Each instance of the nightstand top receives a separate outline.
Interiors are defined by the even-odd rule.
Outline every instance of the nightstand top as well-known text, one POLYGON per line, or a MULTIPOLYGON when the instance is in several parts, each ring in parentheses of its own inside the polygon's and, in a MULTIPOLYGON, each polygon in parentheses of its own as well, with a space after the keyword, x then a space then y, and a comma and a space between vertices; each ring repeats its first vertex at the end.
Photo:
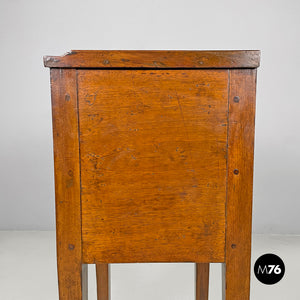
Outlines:
POLYGON ((44 63, 45 67, 56 68, 86 68, 109 69, 113 68, 128 69, 196 69, 219 68, 223 69, 246 68, 255 68, 259 67, 260 59, 260 50, 219 50, 205 51, 183 50, 72 50, 61 56, 44 56, 44 63))

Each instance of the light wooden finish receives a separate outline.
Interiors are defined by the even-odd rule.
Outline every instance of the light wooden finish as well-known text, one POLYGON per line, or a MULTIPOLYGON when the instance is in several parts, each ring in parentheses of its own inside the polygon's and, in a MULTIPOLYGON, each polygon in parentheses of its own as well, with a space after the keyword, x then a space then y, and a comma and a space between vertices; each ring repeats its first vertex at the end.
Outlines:
POLYGON ((58 277, 59 285, 59 292, 60 300, 76 300, 87 299, 87 277, 86 266, 82 266, 81 218, 80 185, 79 147, 76 81, 76 70, 72 69, 67 70, 57 69, 52 69, 51 73, 53 129, 54 149, 55 177, 56 218, 57 250, 58 277))
POLYGON ((108 264, 96 264, 96 268, 97 286, 97 300, 110 300, 110 273, 109 269, 110 269, 108 264))
POLYGON ((187 72, 180 70, 78 70, 78 88, 80 136, 81 146, 80 150, 81 162, 83 262, 87 263, 174 262, 205 262, 211 260, 218 262, 224 261, 225 231, 226 169, 228 70, 191 70, 187 72))
POLYGON ((196 300, 208 300, 209 288, 209 263, 197 263, 195 267, 196 267, 196 300))
POLYGON ((57 262, 60 300, 87 300, 87 263, 97 264, 98 300, 109 300, 109 263, 159 262, 196 262, 196 300, 208 300, 209 263, 223 262, 223 300, 249 300, 250 290, 251 228, 256 74, 260 55, 259 51, 72 51, 63 57, 44 57, 45 65, 51 68, 51 93, 52 99, 57 237, 57 262))
POLYGON ((223 299, 229 300, 233 299, 244 300, 249 300, 250 294, 250 271, 251 249, 251 236, 252 202, 253 168, 254 136, 255 110, 256 70, 230 70, 230 77, 229 108, 228 155, 228 174, 227 209, 226 253, 225 264, 223 264, 223 277, 224 284, 223 295, 223 299))
POLYGON ((44 56, 44 64, 46 67, 65 68, 103 68, 107 69, 112 68, 148 68, 153 69, 176 68, 186 69, 217 68, 222 68, 226 69, 233 68, 258 68, 260 60, 260 51, 252 50, 230 51, 169 51, 141 51, 127 50, 123 51, 113 50, 73 50, 62 56, 44 56))

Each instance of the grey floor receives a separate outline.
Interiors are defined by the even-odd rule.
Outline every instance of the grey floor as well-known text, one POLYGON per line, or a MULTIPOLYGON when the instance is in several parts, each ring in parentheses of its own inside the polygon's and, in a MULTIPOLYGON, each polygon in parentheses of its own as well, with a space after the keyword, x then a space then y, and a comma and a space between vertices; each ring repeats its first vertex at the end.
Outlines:
MULTIPOLYGON (((56 267, 55 246, 55 233, 46 231, 34 232, 28 232, 0 231, 0 300, 58 300, 56 267)), ((111 290, 112 300, 138 300, 194 300, 194 264, 116 264, 111 266, 111 290)), ((278 255, 284 260, 286 268, 285 276, 278 284, 271 286, 263 285, 252 275, 251 284, 251 300, 300 300, 299 274, 300 270, 300 236, 272 235, 253 235, 252 265, 260 255, 267 253, 274 253, 278 255)), ((221 300, 221 264, 211 264, 210 285, 210 300, 221 300)), ((96 300, 96 291, 95 270, 94 266, 89 265, 89 300, 96 300)))

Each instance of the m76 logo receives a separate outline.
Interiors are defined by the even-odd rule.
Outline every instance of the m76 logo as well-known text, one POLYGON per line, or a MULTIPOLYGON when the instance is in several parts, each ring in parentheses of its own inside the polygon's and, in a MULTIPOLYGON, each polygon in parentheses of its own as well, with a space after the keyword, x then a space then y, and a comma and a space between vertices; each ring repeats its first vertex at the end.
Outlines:
POLYGON ((267 265, 263 266, 263 267, 259 265, 258 267, 257 274, 265 274, 263 273, 268 274, 272 274, 274 272, 276 274, 281 274, 282 270, 281 271, 280 265, 267 265))
POLYGON ((270 285, 274 284, 278 282, 283 278, 285 271, 285 266, 281 258, 278 256, 274 254, 269 253, 263 255, 259 257, 255 263, 254 268, 254 273, 256 277, 261 283, 265 284, 270 285))

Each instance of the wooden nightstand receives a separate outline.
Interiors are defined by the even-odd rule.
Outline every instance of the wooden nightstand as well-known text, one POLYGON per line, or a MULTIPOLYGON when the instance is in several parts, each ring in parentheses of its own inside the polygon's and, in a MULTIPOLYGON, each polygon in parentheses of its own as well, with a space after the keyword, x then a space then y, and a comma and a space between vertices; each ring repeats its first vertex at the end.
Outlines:
POLYGON ((98 299, 105 300, 109 298, 108 263, 160 262, 195 262, 197 271, 196 284, 196 300, 208 300, 209 263, 223 263, 224 300, 249 300, 252 204, 253 159, 255 108, 256 69, 259 65, 260 51, 72 51, 63 56, 44 58, 45 67, 51 67, 51 91, 52 97, 56 200, 58 272, 60 300, 76 300, 87 299, 87 279, 86 264, 97 264, 98 299))

